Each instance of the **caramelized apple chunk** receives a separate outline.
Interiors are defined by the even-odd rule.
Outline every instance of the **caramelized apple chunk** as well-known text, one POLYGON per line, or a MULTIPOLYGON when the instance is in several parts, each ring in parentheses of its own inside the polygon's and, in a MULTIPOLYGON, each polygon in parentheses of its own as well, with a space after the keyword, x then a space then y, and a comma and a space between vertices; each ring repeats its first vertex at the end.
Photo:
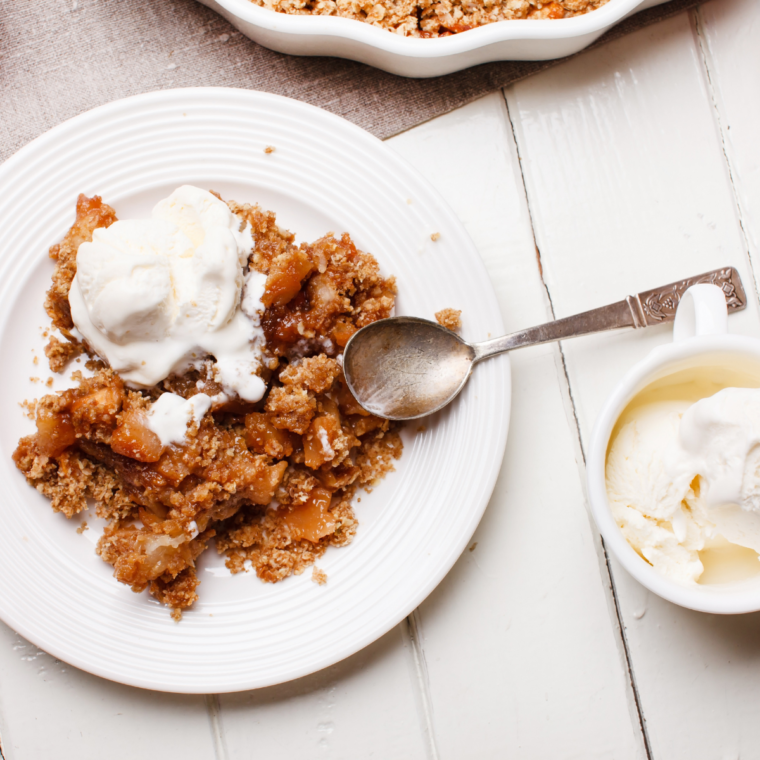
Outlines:
POLYGON ((292 438, 288 431, 276 428, 265 413, 254 412, 245 416, 246 434, 246 443, 251 450, 259 454, 265 454, 276 459, 284 459, 292 454, 294 447, 292 438))
POLYGON ((315 470, 336 457, 336 444, 340 440, 342 433, 340 422, 332 415, 325 414, 314 417, 303 439, 304 445, 304 459, 306 466, 315 470))
POLYGON ((147 414, 143 409, 132 409, 121 416, 120 423, 111 436, 111 447, 114 452, 138 461, 150 463, 159 461, 164 448, 158 435, 148 427, 147 414))
POLYGON ((345 347, 351 337, 358 329, 351 321, 349 317, 343 316, 336 319, 335 323, 331 332, 331 336, 334 342, 341 348, 345 347))
POLYGON ((334 531, 335 521, 329 511, 332 495, 329 490, 322 488, 315 488, 311 493, 308 500, 303 504, 292 508, 283 516, 283 521, 290 531, 292 537, 296 540, 303 539, 313 542, 317 542, 334 531))
POLYGON ((299 249, 292 249, 277 257, 272 264, 265 286, 265 290, 262 300, 265 306, 282 306, 288 303, 301 290, 301 283, 307 275, 311 273, 314 267, 307 253, 299 249))
POLYGON ((36 442, 38 450, 43 454, 50 457, 57 457, 76 441, 76 434, 70 413, 65 411, 56 412, 48 408, 42 407, 37 411, 36 424, 37 429, 36 442))

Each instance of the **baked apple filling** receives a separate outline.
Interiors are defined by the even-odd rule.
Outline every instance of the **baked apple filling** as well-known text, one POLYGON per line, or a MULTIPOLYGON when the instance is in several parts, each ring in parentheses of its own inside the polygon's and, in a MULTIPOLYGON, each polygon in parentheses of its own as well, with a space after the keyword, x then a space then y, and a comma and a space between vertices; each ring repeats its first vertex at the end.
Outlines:
MULTIPOLYGON (((250 569, 270 583, 302 572, 332 546, 345 546, 358 529, 352 501, 358 488, 369 488, 391 470, 403 447, 394 425, 366 413, 351 396, 343 377, 340 360, 342 349, 356 329, 390 315, 396 294, 395 279, 382 277, 374 257, 357 249, 348 234, 296 245, 293 235, 277 227, 275 215, 256 206, 230 202, 225 205, 235 217, 234 239, 251 241, 236 276, 239 309, 217 329, 229 332, 235 319, 258 335, 255 361, 246 360, 241 348, 232 356, 215 350, 206 316, 199 320, 205 333, 191 345, 182 324, 164 326, 161 362, 173 361, 171 373, 149 385, 151 367, 134 359, 153 356, 153 344, 122 351, 127 333, 154 328, 141 310, 141 323, 118 321, 119 293, 83 269, 81 246, 90 258, 105 249, 120 277, 134 277, 143 260, 132 266, 118 246, 128 227, 106 229, 119 223, 115 211, 97 197, 78 197, 75 222, 62 241, 49 250, 56 266, 44 306, 54 326, 46 351, 52 372, 62 372, 73 358, 87 353, 90 376, 74 372, 75 387, 38 399, 35 409, 36 432, 20 440, 13 459, 31 485, 50 500, 53 509, 71 518, 92 506, 107 525, 96 547, 101 558, 114 567, 114 577, 139 592, 147 589, 178 617, 197 599, 196 559, 213 542, 233 573, 250 569), (107 338, 86 338, 72 314, 82 313, 84 300, 90 322, 107 338)), ((176 261, 160 262, 150 286, 168 271, 177 292, 186 286, 187 252, 180 247, 176 261)), ((169 204, 154 227, 170 234, 162 219, 179 219, 184 212, 169 204)), ((193 239, 198 257, 207 256, 211 232, 193 239)), ((164 308, 163 291, 156 290, 155 302, 164 308)), ((187 226, 189 240, 198 227, 187 226)))

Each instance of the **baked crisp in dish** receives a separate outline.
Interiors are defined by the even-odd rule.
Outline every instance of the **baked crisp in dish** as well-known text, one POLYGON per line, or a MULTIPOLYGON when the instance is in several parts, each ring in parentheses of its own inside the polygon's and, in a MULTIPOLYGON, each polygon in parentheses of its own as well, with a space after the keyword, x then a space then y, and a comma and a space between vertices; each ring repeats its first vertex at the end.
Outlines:
POLYGON ((137 592, 147 589, 178 616, 198 598, 195 562, 213 538, 232 573, 251 568, 264 581, 274 582, 305 570, 329 547, 349 544, 358 528, 351 500, 357 488, 369 488, 392 469, 403 448, 394 424, 368 414, 355 402, 344 382, 340 359, 343 346, 358 328, 390 315, 396 294, 395 279, 382 277, 374 257, 357 249, 349 236, 328 235, 310 244, 295 245, 293 235, 277 227, 274 214, 251 205, 227 203, 254 241, 245 268, 262 276, 259 319, 265 340, 257 373, 266 386, 260 401, 251 401, 228 391, 212 356, 201 356, 184 372, 171 374, 150 387, 138 387, 109 366, 76 331, 70 301, 80 245, 93 240, 93 232, 118 222, 115 211, 98 197, 79 196, 74 224, 61 242, 50 249, 56 266, 45 306, 59 337, 51 337, 46 352, 52 370, 60 373, 74 355, 89 354, 90 378, 74 372, 77 387, 41 398, 36 407, 36 432, 20 440, 13 459, 30 484, 50 500, 52 508, 70 518, 86 509, 90 499, 107 525, 96 550, 114 569, 114 576, 137 592), (207 410, 189 419, 183 439, 167 444, 151 425, 159 398, 207 400, 207 410))
POLYGON ((609 0, 559 0, 548 2, 537 0, 295 0, 250 0, 256 4, 281 13, 338 16, 365 22, 403 36, 424 38, 445 37, 498 21, 529 19, 560 19, 585 14, 606 4, 609 0))

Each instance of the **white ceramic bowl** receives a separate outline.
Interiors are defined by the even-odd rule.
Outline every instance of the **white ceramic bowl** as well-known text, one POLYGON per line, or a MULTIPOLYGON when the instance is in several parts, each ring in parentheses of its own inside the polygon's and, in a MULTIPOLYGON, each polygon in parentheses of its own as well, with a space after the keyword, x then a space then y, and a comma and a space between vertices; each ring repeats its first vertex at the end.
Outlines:
POLYGON ((576 53, 593 42, 614 25, 633 13, 662 3, 667 0, 611 0, 601 8, 585 15, 566 19, 501 21, 444 38, 424 39, 403 37, 363 22, 331 16, 293 15, 277 13, 246 0, 198 0, 217 11, 245 35, 267 48, 287 54, 306 56, 331 56, 356 60, 401 76, 420 78, 444 75, 483 63, 505 60, 548 60, 576 53))
POLYGON ((667 600, 690 609, 719 614, 745 613, 760 610, 760 575, 745 580, 729 583, 689 586, 682 585, 661 575, 632 548, 623 535, 611 512, 605 484, 605 467, 608 444, 616 422, 630 401, 649 385, 677 372, 700 367, 749 367, 760 379, 760 339, 726 334, 727 320, 725 299, 722 291, 714 285, 697 285, 686 292, 678 308, 672 344, 658 347, 625 375, 602 409, 594 429, 587 465, 587 480, 591 510, 606 546, 630 574, 646 588, 667 600))

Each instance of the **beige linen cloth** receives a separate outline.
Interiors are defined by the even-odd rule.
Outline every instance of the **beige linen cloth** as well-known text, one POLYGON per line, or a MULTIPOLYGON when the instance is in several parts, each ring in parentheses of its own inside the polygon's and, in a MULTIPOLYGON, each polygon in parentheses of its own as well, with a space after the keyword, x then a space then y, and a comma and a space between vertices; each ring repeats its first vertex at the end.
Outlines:
MULTIPOLYGON (((197 86, 223 86, 262 90, 305 101, 347 118, 383 139, 458 107, 478 97, 558 62, 503 62, 486 64, 440 78, 417 80, 401 78, 358 63, 332 58, 303 58, 274 53, 247 39, 218 15, 194 0, 0 0, 0 160, 5 160, 26 143, 62 121, 94 107, 124 97, 155 90, 197 86)), ((672 0, 666 4, 635 15, 607 33, 596 46, 697 5, 700 0, 672 0)))

